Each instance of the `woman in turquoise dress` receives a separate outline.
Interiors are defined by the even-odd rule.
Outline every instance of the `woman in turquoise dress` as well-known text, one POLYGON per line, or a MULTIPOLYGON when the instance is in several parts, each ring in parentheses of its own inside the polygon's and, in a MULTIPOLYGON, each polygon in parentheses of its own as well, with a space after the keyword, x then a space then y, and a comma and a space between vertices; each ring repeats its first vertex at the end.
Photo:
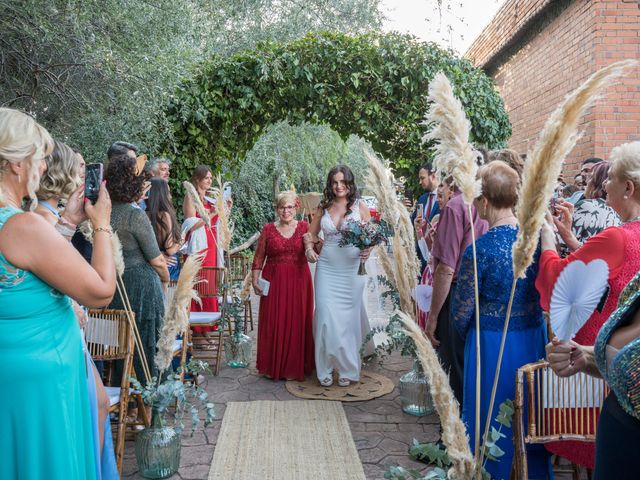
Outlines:
MULTIPOLYGON (((109 304, 115 289, 115 271, 109 235, 110 200, 104 186, 96 205, 86 205, 86 213, 96 227, 92 266, 87 263, 51 224, 38 215, 22 210, 22 198, 29 197, 33 202, 40 177, 46 169, 45 156, 51 153, 53 142, 47 131, 28 116, 12 109, 0 108, 0 361, 3 367, 0 371, 0 383, 5 387, 0 399, 0 478, 15 479, 80 480, 97 478, 89 400, 87 392, 87 374, 78 324, 71 303, 71 298, 86 306, 99 307, 109 304)), ((61 219, 60 228, 70 223, 68 219, 61 219)))
MULTIPOLYGON (((453 323, 465 340, 464 361, 464 377, 462 415, 474 449, 476 389, 476 335, 480 337, 481 368, 480 433, 483 436, 496 365, 513 277, 512 248, 518 229, 513 209, 516 203, 519 178, 516 172, 504 162, 495 160, 483 167, 479 172, 483 194, 473 202, 480 216, 489 222, 490 229, 476 241, 480 319, 480 332, 475 329, 474 275, 472 247, 468 247, 463 256, 451 308, 453 323)), ((544 347, 546 343, 546 330, 535 285, 537 262, 527 270, 527 277, 517 282, 495 401, 491 417, 493 426, 506 436, 496 444, 506 453, 496 461, 488 460, 485 467, 493 479, 509 479, 514 450, 512 430, 494 422, 502 402, 514 398, 516 368, 544 357, 544 347)), ((533 480, 553 478, 548 455, 542 445, 528 448, 529 478, 533 480)))

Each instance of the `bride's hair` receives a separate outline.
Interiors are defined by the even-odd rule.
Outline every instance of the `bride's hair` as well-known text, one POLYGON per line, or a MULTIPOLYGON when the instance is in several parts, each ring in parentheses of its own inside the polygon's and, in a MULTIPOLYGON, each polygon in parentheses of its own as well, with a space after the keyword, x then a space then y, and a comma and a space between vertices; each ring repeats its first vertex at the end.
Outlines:
POLYGON ((325 188, 323 192, 324 196, 320 206, 324 209, 330 208, 336 198, 333 192, 333 179, 336 174, 342 173, 344 177, 344 182, 348 189, 347 200, 347 204, 345 216, 351 212, 351 208, 355 202, 358 196, 358 192, 355 183, 354 175, 349 167, 345 165, 338 165, 331 169, 328 174, 325 188))

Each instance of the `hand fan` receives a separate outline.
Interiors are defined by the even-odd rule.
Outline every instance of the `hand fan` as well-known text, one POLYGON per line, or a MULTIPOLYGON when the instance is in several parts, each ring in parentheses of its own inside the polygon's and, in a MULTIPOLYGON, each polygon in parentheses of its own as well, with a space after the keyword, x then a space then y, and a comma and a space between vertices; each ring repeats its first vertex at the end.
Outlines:
POLYGON ((572 339, 589 318, 599 303, 607 287, 609 270, 606 262, 600 258, 586 264, 578 260, 570 262, 561 272, 554 286, 550 304, 550 323, 553 331, 560 341, 567 342, 572 339))
POLYGON ((420 310, 426 313, 430 311, 432 296, 433 288, 429 285, 417 285, 414 291, 412 296, 417 303, 420 310))
POLYGON ((148 158, 146 154, 144 154, 137 157, 136 160, 135 174, 138 176, 142 174, 143 172, 148 158))

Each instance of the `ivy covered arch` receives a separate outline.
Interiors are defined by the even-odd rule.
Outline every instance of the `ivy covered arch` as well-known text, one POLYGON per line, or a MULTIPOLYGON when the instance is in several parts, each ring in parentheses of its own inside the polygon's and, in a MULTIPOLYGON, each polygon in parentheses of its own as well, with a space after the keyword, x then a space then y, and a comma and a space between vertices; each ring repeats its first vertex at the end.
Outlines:
POLYGON ((490 79, 467 60, 461 59, 431 43, 418 42, 414 37, 395 34, 371 34, 352 36, 336 33, 311 34, 288 44, 265 43, 252 50, 225 57, 215 56, 200 65, 195 75, 181 84, 164 112, 169 126, 165 151, 176 159, 173 169, 178 179, 188 178, 194 166, 204 162, 219 171, 222 164, 232 171, 268 126, 279 121, 297 124, 304 122, 327 124, 345 139, 351 134, 364 138, 382 155, 389 160, 396 175, 412 175, 418 165, 430 157, 429 149, 420 142, 427 128, 422 122, 427 106, 426 96, 429 82, 438 71, 443 70, 451 81, 472 125, 472 140, 489 148, 501 147, 512 132, 502 101, 490 79))

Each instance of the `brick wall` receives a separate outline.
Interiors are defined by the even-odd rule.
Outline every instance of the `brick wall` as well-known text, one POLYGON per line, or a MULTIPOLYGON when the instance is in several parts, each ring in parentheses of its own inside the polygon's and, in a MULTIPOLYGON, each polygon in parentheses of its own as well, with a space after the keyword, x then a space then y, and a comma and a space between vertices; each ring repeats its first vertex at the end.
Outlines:
MULTIPOLYGON (((508 0, 466 54, 493 77, 502 96, 513 128, 509 146, 521 152, 526 152, 533 146, 548 116, 567 95, 597 69, 622 58, 640 58, 640 9, 638 0, 556 0, 552 2, 508 0), (514 21, 514 11, 524 12, 527 4, 529 15, 519 17, 519 21, 514 21), (509 29, 495 24, 510 20, 509 29)), ((604 96, 583 118, 580 126, 582 136, 567 159, 565 174, 569 177, 578 170, 581 159, 593 156, 607 157, 612 147, 630 140, 640 140, 640 72, 637 68, 621 81, 609 88, 604 96)))

